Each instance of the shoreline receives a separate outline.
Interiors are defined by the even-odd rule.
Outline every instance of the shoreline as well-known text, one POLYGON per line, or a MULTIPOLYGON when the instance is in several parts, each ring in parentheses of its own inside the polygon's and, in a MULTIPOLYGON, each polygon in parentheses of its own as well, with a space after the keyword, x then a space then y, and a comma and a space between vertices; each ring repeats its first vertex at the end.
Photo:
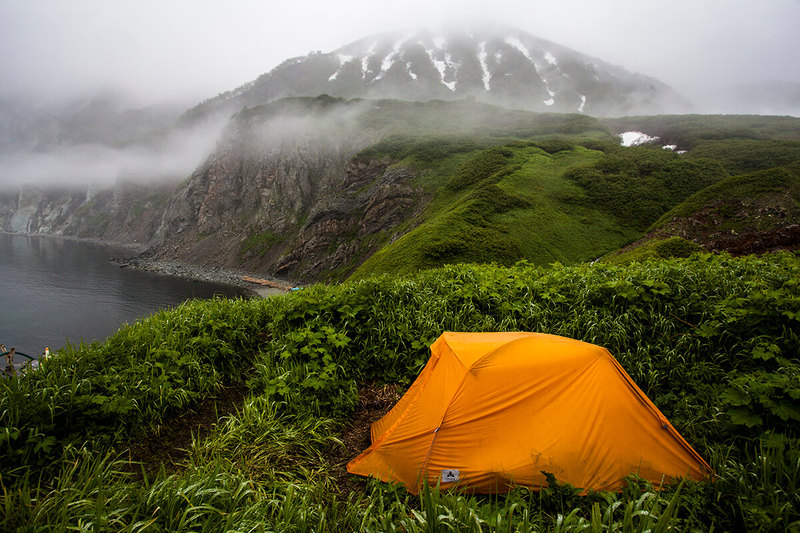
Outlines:
POLYGON ((266 297, 287 292, 293 286, 288 282, 259 274, 233 269, 218 267, 206 267, 194 264, 177 261, 137 256, 123 258, 112 258, 111 262, 122 268, 131 268, 199 281, 223 284, 247 290, 257 297, 266 297), (266 281, 269 285, 247 280, 246 279, 266 281))
POLYGON ((284 293, 294 286, 291 282, 263 274, 234 269, 218 267, 207 267, 185 262, 148 257, 145 246, 138 243, 130 243, 126 244, 107 242, 99 239, 51 234, 25 233, 12 232, 0 230, 4 234, 19 236, 66 240, 91 244, 108 248, 123 254, 127 252, 136 255, 114 257, 110 257, 110 262, 122 268, 133 268, 191 280, 215 283, 236 287, 250 292, 253 296, 264 297, 284 293), (254 281, 247 281, 243 278, 248 278, 254 281))

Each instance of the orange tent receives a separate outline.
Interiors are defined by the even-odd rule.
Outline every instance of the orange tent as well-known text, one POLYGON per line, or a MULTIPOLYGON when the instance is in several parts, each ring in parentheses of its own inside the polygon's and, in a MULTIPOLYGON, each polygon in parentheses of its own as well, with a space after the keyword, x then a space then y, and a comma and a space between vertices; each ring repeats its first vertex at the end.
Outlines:
POLYGON ((372 445, 347 465, 349 472, 404 484, 413 493, 424 483, 448 487, 456 484, 481 493, 506 492, 512 484, 537 488, 548 486, 543 472, 553 473, 558 481, 586 489, 621 490, 626 476, 633 473, 655 484, 678 477, 702 479, 710 475, 710 467, 680 435, 605 348, 563 337, 534 333, 449 333, 445 333, 431 346, 431 356, 425 368, 396 406, 371 427, 372 445))

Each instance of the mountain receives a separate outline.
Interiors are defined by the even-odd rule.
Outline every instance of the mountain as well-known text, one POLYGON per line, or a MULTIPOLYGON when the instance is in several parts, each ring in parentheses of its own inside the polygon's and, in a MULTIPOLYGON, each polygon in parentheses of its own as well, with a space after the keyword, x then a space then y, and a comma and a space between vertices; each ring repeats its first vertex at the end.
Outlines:
POLYGON ((250 83, 206 101, 187 112, 183 118, 190 121, 219 109, 237 111, 243 107, 264 104, 287 96, 313 96, 324 94, 346 98, 396 98, 421 101, 472 98, 478 101, 506 107, 545 112, 578 112, 596 116, 609 116, 685 110, 688 105, 675 91, 656 79, 632 72, 510 27, 480 31, 453 30, 448 32, 386 33, 365 38, 328 53, 315 53, 290 59, 250 83))
POLYGON ((396 100, 348 100, 324 96, 313 98, 292 98, 242 110, 232 118, 213 154, 173 193, 148 255, 155 259, 176 259, 216 266, 234 267, 305 281, 344 277, 377 250, 427 219, 426 209, 446 178, 439 168, 508 140, 538 135, 583 134, 609 137, 597 120, 583 115, 546 115, 505 109, 475 102, 411 102, 396 100))
MULTIPOLYGON (((140 265, 177 261, 205 267, 224 267, 307 282, 386 273, 407 273, 452 262, 577 263, 595 259, 643 238, 663 215, 702 191, 725 191, 727 180, 754 173, 754 182, 796 171, 800 152, 800 119, 789 117, 681 115, 652 115, 598 118, 593 115, 641 112, 681 100, 665 85, 512 29, 497 33, 399 34, 366 38, 328 54, 317 53, 290 60, 252 82, 187 110, 173 126, 141 134, 147 123, 160 126, 169 114, 137 112, 130 131, 114 131, 113 124, 124 124, 125 109, 100 99, 36 124, 39 116, 7 105, 1 124, 31 124, 29 136, 4 138, 8 153, 0 153, 0 183, 27 183, 22 177, 42 175, 23 186, 0 187, 0 230, 73 236, 141 246, 140 265), (648 142, 641 146, 621 146, 622 132, 648 142)), ((761 209, 795 221, 796 186, 789 184, 785 204, 770 198, 750 209, 745 201, 725 207, 725 213, 749 219, 761 216, 761 209)), ((766 235, 767 226, 755 226, 753 236, 766 235)), ((668 231, 657 238, 684 235, 668 231)), ((690 213, 680 220, 700 220, 690 213)))

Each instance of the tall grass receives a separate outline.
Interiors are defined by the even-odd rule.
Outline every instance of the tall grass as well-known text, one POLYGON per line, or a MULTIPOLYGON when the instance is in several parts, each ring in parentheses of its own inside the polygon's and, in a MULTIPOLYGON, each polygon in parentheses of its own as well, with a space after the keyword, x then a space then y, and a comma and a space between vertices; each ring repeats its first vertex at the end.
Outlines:
POLYGON ((800 525, 797 482, 800 477, 800 383, 800 258, 790 253, 762 257, 698 256, 622 266, 450 266, 403 278, 379 277, 333 286, 312 286, 300 292, 257 301, 221 300, 189 303, 122 329, 104 344, 68 347, 33 373, 0 382, 0 506, 4 529, 198 530, 533 531, 708 529, 792 530, 800 525), (580 490, 554 483, 538 493, 520 489, 506 496, 482 497, 430 487, 416 497, 393 485, 352 480, 342 489, 338 432, 354 408, 361 382, 411 382, 426 362, 430 343, 443 331, 526 330, 564 335, 606 346, 684 436, 710 462, 718 478, 712 483, 686 483, 680 487, 649 487, 633 479, 623 493, 579 495, 580 490), (251 393, 238 412, 219 422, 208 438, 195 441, 180 471, 141 477, 114 456, 126 441, 180 413, 227 381, 246 379, 251 393))

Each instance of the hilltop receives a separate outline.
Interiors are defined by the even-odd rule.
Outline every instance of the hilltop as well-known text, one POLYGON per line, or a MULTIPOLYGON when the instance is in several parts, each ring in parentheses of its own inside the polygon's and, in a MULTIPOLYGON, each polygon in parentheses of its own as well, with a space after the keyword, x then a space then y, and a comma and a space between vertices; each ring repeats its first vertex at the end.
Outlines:
POLYGON ((613 116, 686 111, 690 104, 675 91, 657 79, 633 72, 514 28, 500 26, 489 29, 452 29, 440 32, 396 32, 369 36, 330 52, 317 52, 289 59, 256 79, 233 90, 219 95, 187 111, 182 120, 189 122, 223 111, 229 114, 246 106, 260 105, 287 97, 326 94, 343 98, 402 99, 416 101, 471 99, 503 107, 543 112, 584 113, 595 116, 613 116))

